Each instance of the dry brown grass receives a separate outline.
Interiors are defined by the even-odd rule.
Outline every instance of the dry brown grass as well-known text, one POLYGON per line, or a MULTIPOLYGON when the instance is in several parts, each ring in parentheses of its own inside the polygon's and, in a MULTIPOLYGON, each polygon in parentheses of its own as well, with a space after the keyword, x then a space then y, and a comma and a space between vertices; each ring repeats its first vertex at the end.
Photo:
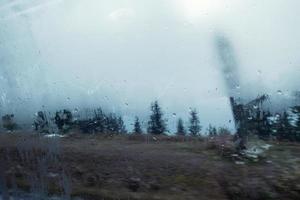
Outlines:
MULTIPOLYGON (((89 199, 179 199, 216 199, 300 199, 300 175, 299 171, 300 163, 300 145, 285 143, 275 145, 268 153, 268 159, 261 162, 243 165, 238 165, 222 156, 226 149, 233 149, 230 136, 218 137, 210 140, 185 137, 177 137, 161 136, 154 139, 147 136, 109 136, 72 134, 72 136, 59 139, 59 164, 54 166, 49 163, 49 170, 54 172, 63 168, 71 179, 72 185, 72 196, 79 196, 89 199), (135 185, 139 185, 137 189, 133 190, 135 185)), ((31 159, 47 150, 46 146, 49 141, 35 136, 13 135, 0 135, 0 157, 5 157, 9 151, 10 160, 7 164, 7 171, 9 176, 16 176, 20 187, 25 189, 29 187, 25 177, 32 172, 34 162, 30 165, 24 165, 20 159, 16 150, 19 143, 34 145, 31 159)), ((60 189, 54 184, 50 185, 51 193, 61 193, 60 189)))

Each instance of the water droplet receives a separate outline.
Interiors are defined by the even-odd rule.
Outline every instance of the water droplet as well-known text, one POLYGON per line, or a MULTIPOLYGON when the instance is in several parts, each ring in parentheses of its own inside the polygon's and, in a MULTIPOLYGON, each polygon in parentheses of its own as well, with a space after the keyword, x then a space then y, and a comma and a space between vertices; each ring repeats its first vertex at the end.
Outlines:
POLYGON ((281 90, 277 90, 277 94, 279 95, 283 95, 283 92, 281 90))
POLYGON ((259 70, 257 71, 258 75, 261 75, 263 73, 261 72, 263 71, 259 70))
POLYGON ((173 117, 176 117, 178 115, 175 113, 173 113, 173 117))

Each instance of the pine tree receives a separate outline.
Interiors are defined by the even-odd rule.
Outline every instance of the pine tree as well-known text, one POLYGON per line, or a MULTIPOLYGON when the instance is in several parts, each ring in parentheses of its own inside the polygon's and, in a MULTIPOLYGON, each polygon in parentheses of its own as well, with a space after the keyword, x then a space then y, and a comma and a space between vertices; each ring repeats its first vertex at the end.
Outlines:
POLYGON ((292 133, 291 135, 291 126, 289 122, 289 118, 287 117, 289 117, 287 112, 283 112, 283 114, 280 119, 280 124, 279 128, 280 127, 278 131, 278 135, 279 139, 285 139, 285 140, 287 139, 294 140, 294 137, 292 133))
POLYGON ((163 118, 163 112, 162 112, 160 107, 157 101, 156 101, 151 104, 151 110, 152 114, 150 115, 150 119, 148 123, 148 132, 151 134, 159 135, 165 133, 165 132, 167 129, 165 120, 163 118))
POLYGON ((296 141, 300 141, 300 106, 296 106, 292 108, 292 112, 295 116, 296 120, 295 118, 295 123, 294 132, 293 130, 294 134, 293 134, 294 136, 296 141))
POLYGON ((141 127, 140 122, 138 117, 135 117, 134 128, 133 132, 136 134, 142 134, 143 132, 141 127))
POLYGON ((55 120, 55 124, 56 124, 59 130, 60 131, 64 133, 68 132, 71 128, 73 124, 73 116, 71 111, 64 109, 65 110, 58 111, 56 112, 54 120, 55 120))
POLYGON ((122 134, 128 133, 127 132, 126 127, 122 117, 120 116, 119 115, 117 122, 117 124, 118 128, 117 133, 122 134))
POLYGON ((107 117, 106 120, 106 131, 109 133, 118 133, 119 128, 118 126, 118 122, 117 118, 115 114, 110 113, 107 117))
POLYGON ((261 138, 265 138, 265 139, 270 137, 272 131, 271 128, 272 130, 271 124, 269 118, 273 115, 271 115, 270 111, 264 112, 266 111, 263 111, 262 118, 262 123, 258 133, 261 138))
POLYGON ((186 135, 186 131, 184 126, 183 121, 180 117, 177 122, 177 130, 176 134, 179 135, 184 135, 182 136, 186 135))
POLYGON ((216 136, 218 135, 216 127, 213 127, 213 135, 216 136))
POLYGON ((14 116, 13 114, 9 115, 7 115, 9 114, 5 115, 2 117, 2 121, 3 127, 4 128, 10 131, 13 131, 16 127, 16 123, 14 121, 14 116))
POLYGON ((202 127, 200 126, 200 122, 197 111, 195 110, 197 109, 193 109, 190 113, 190 121, 189 119, 190 123, 189 130, 191 135, 194 136, 195 136, 199 135, 202 127))
POLYGON ((208 135, 211 137, 215 137, 217 135, 217 131, 216 127, 215 127, 210 124, 209 123, 208 131, 208 135))
POLYGON ((127 133, 126 127, 122 117, 120 115, 119 118, 116 114, 110 113, 106 119, 106 129, 108 133, 112 133, 119 134, 127 133))
POLYGON ((104 113, 101 108, 96 109, 98 110, 94 110, 95 117, 94 118, 94 122, 96 126, 96 130, 101 133, 105 132, 105 123, 106 117, 104 113))

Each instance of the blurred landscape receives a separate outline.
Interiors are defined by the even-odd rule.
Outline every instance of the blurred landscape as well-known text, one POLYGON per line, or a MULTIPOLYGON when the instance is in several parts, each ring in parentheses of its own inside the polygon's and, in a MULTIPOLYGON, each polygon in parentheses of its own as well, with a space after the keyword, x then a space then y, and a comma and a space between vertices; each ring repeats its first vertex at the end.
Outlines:
POLYGON ((133 0, 1 0, 0 5, 0 200, 203 200, 300 200, 300 55, 299 0, 163 0, 157 1, 133 0))
POLYGON ((230 136, 219 136, 215 138, 201 138, 159 136, 155 138, 144 136, 90 136, 73 133, 69 136, 61 138, 51 138, 40 137, 36 135, 19 133, 15 135, 1 135, 0 145, 1 151, 1 168, 6 162, 5 171, 2 175, 12 189, 10 194, 21 195, 20 190, 30 192, 41 195, 31 199, 44 199, 48 194, 66 199, 107 199, 299 199, 300 193, 299 183, 300 177, 299 169, 300 163, 299 155, 300 145, 296 143, 284 142, 270 142, 271 147, 259 156, 259 160, 245 159, 232 156, 232 150, 230 136))

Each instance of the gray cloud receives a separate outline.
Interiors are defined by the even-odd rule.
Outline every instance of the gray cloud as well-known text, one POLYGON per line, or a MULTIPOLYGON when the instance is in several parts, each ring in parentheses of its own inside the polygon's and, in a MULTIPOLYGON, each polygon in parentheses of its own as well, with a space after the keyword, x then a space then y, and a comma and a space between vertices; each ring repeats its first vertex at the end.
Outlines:
POLYGON ((151 100, 158 99, 162 104, 171 124, 180 116, 186 118, 190 107, 197 107, 204 126, 210 123, 234 127, 229 122, 232 118, 215 45, 215 33, 224 33, 232 43, 238 63, 241 85, 245 98, 254 98, 259 93, 268 93, 278 98, 278 89, 286 93, 287 100, 291 91, 299 89, 299 69, 300 29, 296 26, 299 22, 298 11, 300 4, 298 0, 258 1, 219 1, 221 6, 217 9, 206 6, 206 12, 201 7, 201 14, 189 15, 171 0, 155 1, 126 1, 66 0, 64 1, 48 1, 27 3, 26 8, 22 9, 22 1, 18 1, 20 10, 12 9, 12 5, 3 3, 0 8, 1 13, 0 26, 0 58, 1 108, 2 112, 16 112, 25 118, 45 106, 51 110, 64 107, 89 107, 101 105, 110 110, 120 112, 130 120, 136 113, 146 120, 151 100))

